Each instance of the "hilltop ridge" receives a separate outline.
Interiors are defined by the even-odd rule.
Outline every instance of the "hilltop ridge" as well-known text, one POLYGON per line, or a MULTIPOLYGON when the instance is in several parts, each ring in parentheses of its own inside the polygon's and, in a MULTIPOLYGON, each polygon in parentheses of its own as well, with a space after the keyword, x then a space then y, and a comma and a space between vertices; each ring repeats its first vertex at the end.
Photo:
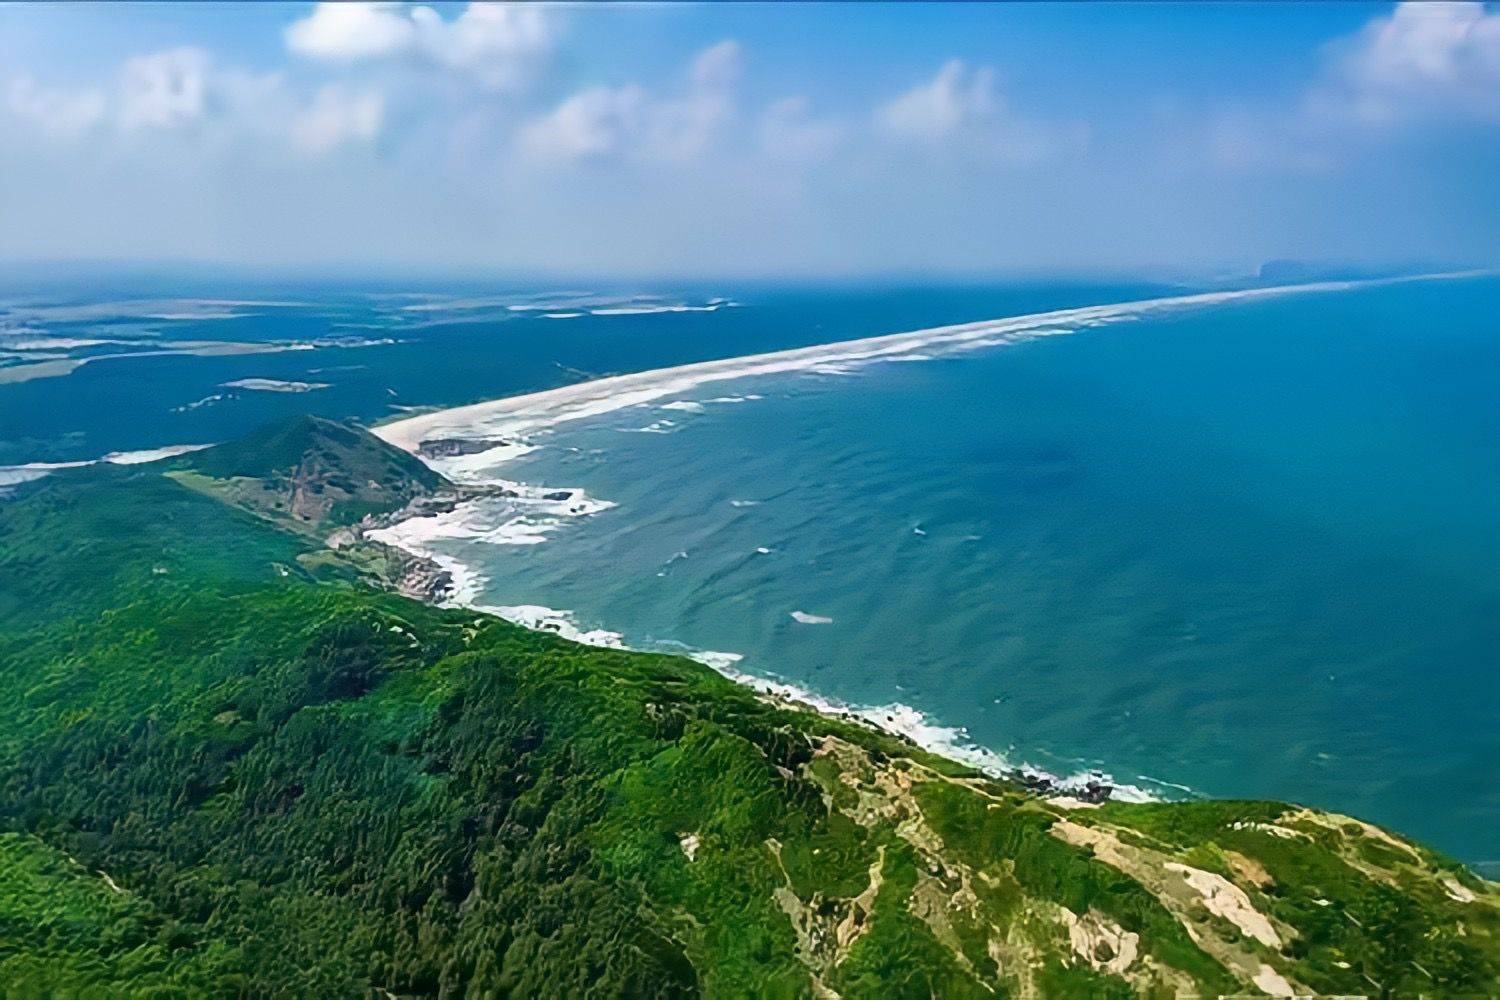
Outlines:
POLYGON ((173 464, 181 474, 203 478, 191 481, 248 510, 313 528, 350 524, 372 514, 390 511, 449 485, 441 475, 410 454, 389 445, 362 428, 316 416, 306 415, 260 429, 244 439, 221 444, 182 457, 173 464))

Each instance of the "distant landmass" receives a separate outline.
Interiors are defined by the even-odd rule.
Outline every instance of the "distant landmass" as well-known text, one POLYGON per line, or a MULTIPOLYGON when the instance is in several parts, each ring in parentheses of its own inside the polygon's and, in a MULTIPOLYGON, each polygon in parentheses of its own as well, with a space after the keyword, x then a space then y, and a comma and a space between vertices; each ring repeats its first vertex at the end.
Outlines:
POLYGON ((1339 280, 1375 280, 1405 275, 1432 274, 1465 271, 1468 265, 1442 260, 1418 260, 1379 266, 1336 261, 1311 261, 1293 258, 1277 258, 1264 261, 1257 269, 1256 280, 1266 284, 1293 284, 1314 281, 1339 280))
POLYGON ((0 513, 0 982, 5 996, 634 996, 1059 997, 1271 995, 1483 996, 1500 991, 1500 889, 1433 851, 1357 819, 1275 802, 1118 803, 1098 788, 1076 798, 975 772, 872 728, 750 691, 685 658, 587 647, 466 610, 441 608, 391 592, 441 593, 433 571, 364 537, 396 516, 455 503, 458 487, 355 426, 304 418, 238 442, 151 464, 72 469, 20 486, 0 513))
POLYGON ((1325 273, 1302 261, 1291 259, 1277 259, 1266 261, 1260 265, 1257 275, 1261 280, 1269 282, 1294 282, 1307 280, 1325 273))

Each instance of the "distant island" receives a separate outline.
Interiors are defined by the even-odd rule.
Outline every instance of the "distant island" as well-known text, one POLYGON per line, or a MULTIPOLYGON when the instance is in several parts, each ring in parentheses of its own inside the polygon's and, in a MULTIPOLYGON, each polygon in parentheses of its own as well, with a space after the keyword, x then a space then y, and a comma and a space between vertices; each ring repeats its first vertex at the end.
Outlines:
POLYGON ((1276 802, 1222 801, 1134 804, 1059 795, 976 772, 872 728, 748 690, 685 658, 589 647, 425 599, 442 594, 441 570, 365 537, 400 511, 441 510, 463 496, 427 466, 359 428, 307 416, 239 441, 139 466, 94 465, 23 484, 0 507, 0 784, 0 982, 4 996, 557 996, 1062 997, 1274 995, 1483 996, 1500 992, 1500 888, 1425 847, 1353 818, 1276 802))

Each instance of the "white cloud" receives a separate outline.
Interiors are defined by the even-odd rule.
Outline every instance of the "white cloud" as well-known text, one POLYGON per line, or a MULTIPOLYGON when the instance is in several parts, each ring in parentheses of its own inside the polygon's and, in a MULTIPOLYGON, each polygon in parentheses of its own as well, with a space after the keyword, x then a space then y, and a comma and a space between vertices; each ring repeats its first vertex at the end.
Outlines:
POLYGON ((502 3, 471 3, 456 17, 447 21, 435 8, 396 3, 325 2, 317 4, 311 14, 287 27, 284 40, 293 52, 309 58, 348 64, 377 60, 400 59, 462 74, 491 89, 510 89, 525 83, 552 48, 553 30, 545 10, 539 6, 502 3))
POLYGON ((882 109, 880 117, 886 129, 895 135, 930 141, 950 138, 962 128, 985 124, 999 112, 1001 105, 992 68, 982 67, 971 72, 962 60, 954 59, 945 64, 934 79, 903 94, 882 109))
POLYGON ((695 89, 702 91, 722 91, 734 86, 739 80, 742 70, 742 55, 740 45, 732 40, 724 40, 699 52, 694 58, 689 69, 689 78, 695 89))
POLYGON ((804 96, 792 96, 773 103, 762 114, 759 125, 759 136, 762 150, 774 160, 800 162, 817 162, 825 160, 845 141, 847 130, 842 123, 828 119, 820 119, 813 116, 810 101, 804 96))
POLYGON ((119 82, 117 116, 120 127, 128 130, 138 128, 171 128, 191 124, 203 118, 208 110, 209 75, 212 62, 207 52, 199 48, 183 47, 128 59, 124 65, 119 82))
POLYGON ((735 113, 734 87, 740 72, 740 50, 736 42, 724 41, 700 52, 689 64, 686 87, 680 95, 657 99, 636 83, 616 88, 592 87, 565 100, 552 111, 522 127, 520 134, 521 147, 533 158, 550 161, 571 161, 619 157, 654 162, 688 162, 704 153, 735 113))
POLYGON ((1419 118, 1475 117, 1500 120, 1500 12, 1489 13, 1481 3, 1402 3, 1390 15, 1374 18, 1356 36, 1331 49, 1329 69, 1308 100, 1313 114, 1351 118, 1366 125, 1383 126, 1419 118))
POLYGON ((94 88, 75 92, 44 87, 27 75, 12 80, 6 94, 6 108, 11 114, 34 123, 49 135, 66 138, 75 138, 99 125, 105 118, 107 108, 104 95, 94 88))
POLYGON ((329 85, 320 89, 308 106, 295 116, 291 126, 291 135, 296 145, 305 151, 317 154, 326 153, 348 142, 368 142, 379 136, 384 116, 384 102, 382 96, 373 92, 351 93, 335 85, 329 85))
POLYGON ((994 70, 989 67, 971 68, 961 60, 955 58, 944 64, 933 79, 904 93, 878 110, 876 123, 888 137, 911 145, 981 154, 990 158, 1015 162, 1033 162, 1050 158, 1062 145, 1083 140, 1082 129, 1047 126, 1021 118, 1010 111, 998 87, 994 70))
POLYGON ((572 160, 605 157, 619 152, 629 136, 638 133, 642 110, 647 100, 645 93, 638 85, 619 88, 592 87, 569 98, 548 114, 524 127, 520 135, 522 147, 531 155, 544 160, 572 160))
POLYGON ((1251 112, 1241 109, 1221 114, 1209 123, 1206 139, 1212 163, 1237 170, 1312 173, 1328 172, 1358 156, 1387 148, 1417 126, 1471 127, 1500 122, 1500 13, 1489 13, 1481 3, 1403 3, 1388 14, 1373 18, 1355 33, 1325 46, 1321 65, 1294 105, 1251 112))
POLYGON ((298 54, 313 58, 349 62, 365 59, 393 56, 409 50, 414 44, 416 29, 403 4, 352 2, 346 3, 326 2, 317 4, 311 14, 287 27, 285 37, 288 47, 298 54))
MULTIPOLYGON (((269 54, 254 38, 223 39, 223 51, 120 48, 158 34, 102 28, 67 57, 10 46, 15 72, 0 69, 0 208, 7 246, 27 254, 177 255, 279 262, 353 259, 638 271, 959 268, 1200 255, 1279 255, 1302 242, 1336 252, 1426 251, 1494 257, 1497 237, 1464 213, 1488 208, 1481 167, 1494 157, 1489 126, 1496 100, 1495 7, 1374 8, 1351 23, 1369 25, 1320 57, 1303 34, 1267 42, 1269 78, 1239 89, 1183 77, 1178 118, 1164 123, 1143 112, 1145 77, 1111 93, 1090 74, 1087 53, 1054 53, 1031 68, 1074 75, 1081 102, 1101 123, 1097 141, 1083 149, 1079 130, 1031 103, 998 61, 943 62, 941 50, 912 77, 893 77, 889 53, 855 43, 839 49, 843 66, 787 49, 744 84, 735 43, 679 49, 678 64, 661 68, 662 51, 715 19, 670 27, 644 12, 611 51, 600 51, 617 15, 599 14, 584 45, 558 69, 584 74, 571 83, 540 78, 568 23, 594 15, 535 6, 404 3, 288 6, 283 51, 269 54), (1386 127, 1382 122, 1431 121, 1435 113, 1464 117, 1450 133, 1386 127), (284 62, 248 73, 231 53, 284 62), (1249 183, 1226 184, 1218 164, 1243 170, 1249 183), (1327 102, 1320 117, 1305 99, 1316 88, 1327 102), (532 80, 550 85, 527 97, 515 89, 532 80), (1299 63, 1310 68, 1298 79, 1281 72, 1299 63), (1415 158, 1387 157, 1402 142, 1415 158), (1011 169, 1045 159, 1047 169, 1011 169)), ((66 23, 37 36, 63 37, 66 23)))
POLYGON ((439 63, 453 69, 469 73, 490 87, 507 87, 522 82, 532 69, 532 63, 550 51, 553 33, 542 8, 532 5, 489 3, 471 3, 465 11, 451 23, 443 21, 430 7, 415 8, 413 15, 420 27, 425 50, 439 63))
POLYGON ((78 142, 87 136, 99 142, 172 132, 205 148, 231 148, 248 144, 282 143, 309 153, 325 153, 344 143, 373 141, 384 122, 384 98, 376 91, 355 92, 336 86, 325 86, 307 96, 291 89, 279 74, 258 75, 216 65, 205 50, 184 47, 127 58, 111 85, 73 90, 46 87, 28 76, 14 78, 6 88, 4 109, 18 125, 28 124, 53 137, 78 142))

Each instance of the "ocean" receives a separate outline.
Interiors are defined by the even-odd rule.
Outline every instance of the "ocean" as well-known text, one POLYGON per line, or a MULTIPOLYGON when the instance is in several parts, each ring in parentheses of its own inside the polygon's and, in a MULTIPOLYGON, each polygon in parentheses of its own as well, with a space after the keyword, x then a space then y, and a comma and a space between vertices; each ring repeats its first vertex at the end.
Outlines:
MULTIPOLYGON (((502 407, 452 411, 381 429, 391 439, 486 438, 491 450, 434 463, 462 479, 514 483, 519 494, 398 527, 391 538, 439 556, 458 570, 464 601, 600 643, 691 653, 735 675, 784 686, 985 763, 1033 767, 1065 778, 1105 772, 1124 796, 1281 798, 1356 814, 1423 839, 1494 874, 1500 853, 1500 726, 1495 725, 1500 618, 1500 278, 1352 284, 1151 308, 1111 308, 918 336, 874 347, 834 349, 643 376, 502 407)), ((1001 317, 1182 293, 1161 287, 1031 285, 981 289, 699 289, 665 298, 554 296, 524 310, 515 291, 463 312, 460 297, 371 299, 244 307, 236 342, 312 345, 244 356, 174 355, 85 365, 71 374, 0 385, 10 465, 217 440, 286 411, 376 419, 422 404, 453 405, 616 375, 1001 317), (433 303, 437 322, 412 321, 412 303, 433 303), (229 386, 252 378, 319 388, 229 386)))

